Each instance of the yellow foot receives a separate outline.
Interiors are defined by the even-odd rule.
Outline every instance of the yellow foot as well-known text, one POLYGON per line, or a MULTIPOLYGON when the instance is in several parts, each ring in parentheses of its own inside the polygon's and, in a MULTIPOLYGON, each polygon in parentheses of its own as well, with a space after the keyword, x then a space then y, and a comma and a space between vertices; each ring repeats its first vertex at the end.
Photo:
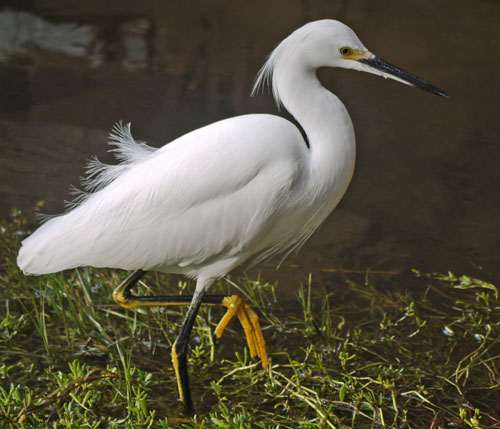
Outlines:
POLYGON ((237 294, 223 299, 222 304, 228 308, 226 313, 219 323, 215 330, 215 335, 220 338, 231 319, 236 315, 237 315, 245 332, 251 357, 253 358, 257 356, 261 359, 263 368, 267 368, 268 364, 268 357, 266 349, 265 342, 260 325, 258 316, 237 294))

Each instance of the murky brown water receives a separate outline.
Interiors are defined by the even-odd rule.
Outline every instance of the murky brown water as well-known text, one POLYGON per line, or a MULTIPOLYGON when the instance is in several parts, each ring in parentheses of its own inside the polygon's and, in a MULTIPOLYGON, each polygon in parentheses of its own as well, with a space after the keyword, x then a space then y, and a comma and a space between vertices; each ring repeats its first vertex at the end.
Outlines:
POLYGON ((118 2, 36 0, 3 2, 0 13, 0 216, 7 216, 13 206, 29 211, 38 200, 45 200, 47 213, 60 212, 71 184, 77 184, 86 159, 95 154, 106 161, 106 135, 116 120, 132 121, 135 136, 158 146, 194 128, 228 116, 253 112, 277 112, 270 95, 249 98, 255 74, 274 45, 304 22, 329 17, 348 23, 375 54, 430 81, 452 94, 448 100, 370 75, 340 70, 322 70, 320 74, 325 85, 341 97, 351 114, 357 132, 358 160, 353 182, 340 206, 296 258, 290 258, 278 274, 264 266, 264 277, 285 283, 292 278, 303 280, 309 271, 324 281, 333 279, 330 269, 406 272, 414 266, 425 271, 453 271, 495 280, 500 276, 500 141, 497 130, 500 58, 496 53, 500 40, 500 3, 496 0, 402 2, 398 0, 316 1, 277 0, 272 2, 193 1, 188 3, 161 0, 142 2, 123 0, 118 2))

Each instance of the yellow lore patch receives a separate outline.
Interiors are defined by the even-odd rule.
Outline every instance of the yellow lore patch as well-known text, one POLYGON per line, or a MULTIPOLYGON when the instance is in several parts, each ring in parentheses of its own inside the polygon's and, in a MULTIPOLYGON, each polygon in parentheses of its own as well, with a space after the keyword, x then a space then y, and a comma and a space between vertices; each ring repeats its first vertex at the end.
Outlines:
POLYGON ((355 49, 350 48, 346 46, 347 47, 343 47, 339 48, 339 51, 344 58, 344 59, 353 60, 357 60, 369 58, 373 55, 370 51, 362 51, 355 49))

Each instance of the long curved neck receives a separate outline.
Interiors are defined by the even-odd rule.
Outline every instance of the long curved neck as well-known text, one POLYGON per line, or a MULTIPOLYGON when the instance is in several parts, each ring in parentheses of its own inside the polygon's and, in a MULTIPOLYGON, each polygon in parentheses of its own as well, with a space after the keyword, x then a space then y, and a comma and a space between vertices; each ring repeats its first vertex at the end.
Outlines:
POLYGON ((338 199, 343 195, 350 181, 353 172, 355 157, 355 141, 353 125, 345 107, 338 97, 324 88, 316 77, 315 70, 296 67, 290 65, 285 70, 281 69, 276 70, 273 79, 276 92, 285 108, 290 112, 301 125, 308 137, 310 145, 310 179, 313 185, 319 191, 333 189, 339 194, 338 199), (331 186, 335 182, 335 186, 331 186))

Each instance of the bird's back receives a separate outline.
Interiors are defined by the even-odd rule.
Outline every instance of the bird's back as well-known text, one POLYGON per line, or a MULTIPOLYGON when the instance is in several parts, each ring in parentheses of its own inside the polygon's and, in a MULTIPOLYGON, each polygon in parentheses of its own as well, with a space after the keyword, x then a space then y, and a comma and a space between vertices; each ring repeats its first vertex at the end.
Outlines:
POLYGON ((84 199, 77 207, 65 214, 48 220, 31 236, 24 241, 18 257, 18 264, 26 273, 43 274, 86 265, 127 269, 153 269, 194 275, 206 266, 213 264, 214 275, 223 275, 230 265, 237 265, 250 256, 287 240, 276 226, 280 218, 294 203, 294 186, 302 180, 307 168, 308 150, 297 128, 284 119, 270 115, 246 115, 218 122, 191 132, 155 151, 145 150, 108 179, 110 183, 84 199))

